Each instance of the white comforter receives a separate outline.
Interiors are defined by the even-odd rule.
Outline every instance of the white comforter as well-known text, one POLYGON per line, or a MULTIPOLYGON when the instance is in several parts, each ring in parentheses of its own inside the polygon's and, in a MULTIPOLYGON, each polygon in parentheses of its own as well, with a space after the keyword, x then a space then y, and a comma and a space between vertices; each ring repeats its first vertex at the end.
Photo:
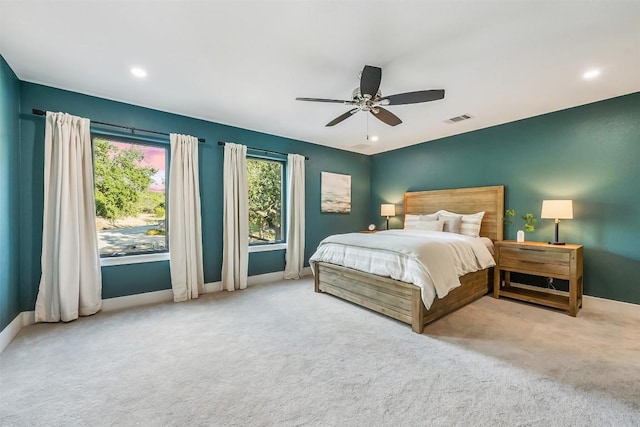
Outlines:
POLYGON ((442 299, 451 290, 461 285, 459 277, 472 272, 494 266, 495 262, 483 240, 453 233, 421 230, 389 230, 376 233, 349 233, 329 236, 320 243, 317 250, 310 259, 310 263, 319 262, 327 262, 394 279, 415 284, 422 289, 422 297, 425 307, 429 308, 436 296, 442 299))

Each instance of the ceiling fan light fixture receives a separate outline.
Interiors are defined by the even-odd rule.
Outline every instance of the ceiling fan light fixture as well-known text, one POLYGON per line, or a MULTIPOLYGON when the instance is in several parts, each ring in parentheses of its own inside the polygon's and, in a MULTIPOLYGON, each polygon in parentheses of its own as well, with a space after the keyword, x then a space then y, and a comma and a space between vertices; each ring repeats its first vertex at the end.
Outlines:
POLYGON ((380 86, 382 76, 382 72, 381 68, 369 65, 365 65, 360 75, 360 85, 352 93, 352 100, 340 100, 316 98, 296 98, 296 100, 304 101, 338 103, 355 106, 354 109, 339 116, 324 126, 334 126, 359 111, 368 112, 372 113, 377 119, 390 126, 396 126, 402 123, 401 119, 391 112, 380 106, 415 104, 443 99, 445 95, 444 89, 414 91, 382 97, 380 86))

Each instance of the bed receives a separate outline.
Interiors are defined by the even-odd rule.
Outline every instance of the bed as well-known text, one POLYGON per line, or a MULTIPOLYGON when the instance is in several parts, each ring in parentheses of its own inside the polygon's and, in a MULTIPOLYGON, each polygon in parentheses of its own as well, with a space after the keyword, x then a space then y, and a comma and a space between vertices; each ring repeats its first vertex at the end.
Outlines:
MULTIPOLYGON (((326 262, 316 261, 312 263, 315 283, 315 291, 327 293, 411 325, 413 332, 422 333, 425 325, 487 294, 493 279, 493 268, 488 268, 473 272, 460 277, 461 286, 455 288, 442 298, 436 298, 427 310, 422 298, 422 289, 414 284, 326 262)), ((404 196, 404 215, 415 215, 431 214, 443 209, 449 211, 464 214, 472 214, 481 211, 485 211, 480 228, 480 236, 489 238, 494 241, 503 239, 504 186, 490 186, 456 189, 408 192, 404 196)))

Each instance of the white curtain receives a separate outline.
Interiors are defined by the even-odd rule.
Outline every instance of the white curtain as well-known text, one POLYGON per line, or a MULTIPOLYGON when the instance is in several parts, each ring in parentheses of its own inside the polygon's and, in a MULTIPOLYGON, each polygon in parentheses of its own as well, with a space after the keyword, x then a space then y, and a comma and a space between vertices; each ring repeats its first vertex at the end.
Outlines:
POLYGON ((172 287, 175 303, 199 297, 199 293, 204 293, 204 281, 202 251, 201 210, 199 183, 198 158, 198 139, 192 136, 182 135, 170 133, 171 157, 169 180, 169 198, 168 202, 170 266, 172 287))
POLYGON ((287 166, 287 180, 288 184, 287 195, 287 250, 286 248, 284 279, 298 279, 303 277, 302 271, 304 262, 305 236, 305 157, 297 154, 289 154, 287 166))
POLYGON ((247 285, 248 265, 248 238, 249 234, 248 203, 248 183, 246 163, 246 155, 247 147, 239 144, 226 143, 224 147, 224 166, 223 234, 222 288, 231 291, 238 289, 245 289, 247 285))
POLYGON ((43 233, 41 263, 42 271, 35 309, 35 322, 66 322, 95 313, 100 310, 102 303, 101 297, 102 283, 95 217, 94 181, 89 120, 64 113, 46 112, 45 139, 43 233))

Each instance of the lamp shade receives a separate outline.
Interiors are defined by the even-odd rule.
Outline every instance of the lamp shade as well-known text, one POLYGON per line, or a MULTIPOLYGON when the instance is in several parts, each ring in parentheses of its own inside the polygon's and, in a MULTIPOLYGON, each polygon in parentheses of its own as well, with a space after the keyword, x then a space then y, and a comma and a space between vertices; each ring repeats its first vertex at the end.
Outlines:
POLYGON ((381 216, 395 216, 395 205, 393 204, 381 204, 381 216))
POLYGON ((543 200, 541 214, 541 218, 556 219, 573 219, 573 215, 572 200, 543 200))

